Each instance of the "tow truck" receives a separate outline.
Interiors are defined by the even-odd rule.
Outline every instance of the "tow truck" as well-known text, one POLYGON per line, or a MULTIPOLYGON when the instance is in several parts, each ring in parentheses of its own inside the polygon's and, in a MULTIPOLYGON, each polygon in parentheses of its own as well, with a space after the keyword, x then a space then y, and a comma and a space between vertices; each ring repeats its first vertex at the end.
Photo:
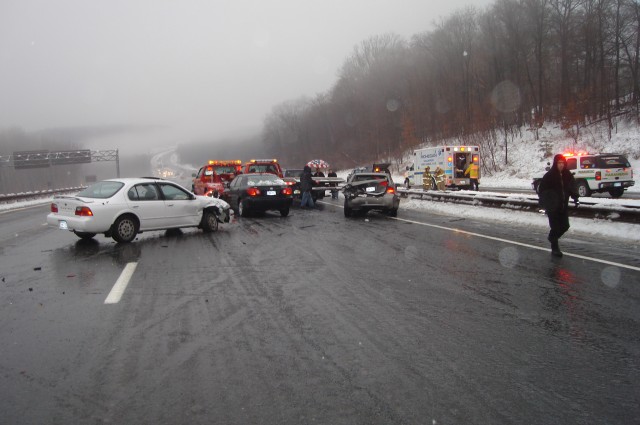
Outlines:
MULTIPOLYGON (((610 153, 593 154, 582 152, 568 152, 562 154, 566 159, 567 169, 569 169, 574 176, 576 184, 576 189, 580 197, 588 197, 594 192, 608 192, 612 198, 616 198, 621 197, 626 189, 634 185, 633 174, 633 170, 627 158, 623 154, 610 153)), ((539 185, 544 173, 539 173, 533 177, 532 185, 532 189, 537 192, 539 185)), ((548 169, 551 164, 547 164, 548 169)))
POLYGON ((276 175, 281 178, 283 178, 283 172, 281 167, 277 159, 251 159, 250 161, 244 164, 243 171, 245 173, 268 173, 276 175))
POLYGON ((198 172, 193 174, 192 191, 197 195, 210 196, 218 198, 223 197, 225 189, 225 184, 231 181, 238 174, 242 171, 242 160, 209 160, 206 165, 200 168, 198 172))

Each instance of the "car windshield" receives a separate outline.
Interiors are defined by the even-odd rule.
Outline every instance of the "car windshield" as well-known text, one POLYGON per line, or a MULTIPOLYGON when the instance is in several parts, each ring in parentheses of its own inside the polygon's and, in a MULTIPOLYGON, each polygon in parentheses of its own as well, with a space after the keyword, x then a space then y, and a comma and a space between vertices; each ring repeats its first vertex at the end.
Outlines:
POLYGON ((364 174, 356 174, 354 177, 353 181, 356 182, 360 182, 372 180, 387 181, 387 177, 385 176, 378 175, 364 174))
POLYGON ((103 181, 92 185, 77 194, 78 197, 91 198, 104 199, 112 197, 115 194, 124 186, 124 183, 115 181, 103 181))
POLYGON ((285 177, 300 177, 303 172, 303 170, 301 169, 288 169, 290 170, 286 170, 284 174, 285 177))
POLYGON ((216 166, 215 169, 216 173, 219 174, 230 174, 235 173, 236 170, 235 167, 231 166, 216 166))
POLYGON ((598 168, 627 168, 631 166, 629 162, 625 156, 619 155, 609 155, 597 157, 596 162, 598 168))

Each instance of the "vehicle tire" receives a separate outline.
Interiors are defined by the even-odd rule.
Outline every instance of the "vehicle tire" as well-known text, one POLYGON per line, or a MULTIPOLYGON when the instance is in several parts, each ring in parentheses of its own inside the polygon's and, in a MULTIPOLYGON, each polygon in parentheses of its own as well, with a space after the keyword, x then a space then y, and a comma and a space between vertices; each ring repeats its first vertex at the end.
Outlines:
POLYGON ((579 197, 588 197, 591 195, 591 191, 587 183, 583 180, 579 180, 576 184, 576 189, 578 193, 579 197))
POLYGON ((75 231, 74 229, 73 233, 81 239, 84 240, 88 240, 93 238, 94 236, 95 238, 96 233, 85 232, 75 231))
POLYGON ((345 198, 344 209, 344 216, 348 218, 351 217, 352 217, 353 213, 352 209, 348 206, 347 200, 345 198))
POLYGON ((387 213, 389 217, 397 217, 397 215, 398 209, 396 208, 388 211, 387 213))
POLYGON ((112 237, 116 242, 123 243, 128 243, 134 240, 138 232, 138 223, 136 218, 131 215, 123 215, 116 220, 112 226, 111 233, 112 237))
POLYGON ((410 189, 411 187, 409 179, 407 178, 404 183, 406 189, 410 189))
POLYGON ((614 188, 609 190, 609 193, 612 198, 617 198, 621 197, 624 193, 624 189, 622 188, 614 188))
POLYGON ((203 214, 201 226, 203 232, 207 233, 214 232, 218 230, 218 225, 219 223, 217 217, 214 212, 209 210, 204 210, 203 214))
POLYGON ((247 217, 249 214, 249 210, 246 205, 246 204, 243 199, 239 199, 238 202, 238 212, 239 216, 243 217, 247 217))
POLYGON ((432 177, 431 180, 432 181, 431 184, 431 190, 436 190, 437 188, 437 187, 436 183, 435 178, 432 177))
POLYGON ((282 217, 287 217, 289 215, 290 209, 291 208, 287 207, 280 210, 279 211, 282 217))

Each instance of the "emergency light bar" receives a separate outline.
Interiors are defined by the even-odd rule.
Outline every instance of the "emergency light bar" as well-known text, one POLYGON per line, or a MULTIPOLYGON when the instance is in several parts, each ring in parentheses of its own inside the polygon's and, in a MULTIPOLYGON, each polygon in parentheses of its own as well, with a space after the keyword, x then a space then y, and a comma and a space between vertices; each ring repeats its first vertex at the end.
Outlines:
POLYGON ((208 160, 208 165, 241 165, 243 161, 239 160, 208 160))
POLYGON ((259 162, 266 162, 277 163, 277 159, 252 159, 248 162, 254 163, 259 162))

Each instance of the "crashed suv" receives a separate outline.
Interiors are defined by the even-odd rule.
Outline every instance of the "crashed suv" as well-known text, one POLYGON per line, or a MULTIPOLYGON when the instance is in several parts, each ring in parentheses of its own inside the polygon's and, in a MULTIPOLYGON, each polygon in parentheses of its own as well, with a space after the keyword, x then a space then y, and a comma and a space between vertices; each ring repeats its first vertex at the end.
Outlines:
POLYGON ((354 173, 349 176, 343 190, 345 200, 344 203, 344 213, 345 217, 350 217, 357 213, 364 214, 369 211, 374 210, 381 211, 392 217, 396 218, 400 200, 395 188, 395 184, 389 175, 385 173, 354 173))

